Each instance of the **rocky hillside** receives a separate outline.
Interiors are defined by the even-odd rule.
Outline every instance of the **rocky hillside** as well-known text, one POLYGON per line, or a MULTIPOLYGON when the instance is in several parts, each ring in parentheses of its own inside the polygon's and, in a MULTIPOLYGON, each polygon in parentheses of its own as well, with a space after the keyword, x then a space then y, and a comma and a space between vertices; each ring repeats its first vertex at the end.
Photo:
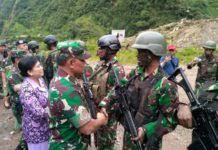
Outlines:
MULTIPOLYGON (((168 43, 172 43, 176 44, 179 48, 183 48, 191 46, 195 46, 199 47, 203 45, 201 44, 207 40, 213 40, 217 42, 218 44, 218 19, 206 19, 194 20, 190 20, 182 19, 181 21, 177 22, 175 22, 156 28, 150 30, 158 31, 162 33, 167 37, 168 41, 168 43)), ((134 42, 135 38, 135 36, 126 39, 125 44, 129 44, 130 45, 134 42)))

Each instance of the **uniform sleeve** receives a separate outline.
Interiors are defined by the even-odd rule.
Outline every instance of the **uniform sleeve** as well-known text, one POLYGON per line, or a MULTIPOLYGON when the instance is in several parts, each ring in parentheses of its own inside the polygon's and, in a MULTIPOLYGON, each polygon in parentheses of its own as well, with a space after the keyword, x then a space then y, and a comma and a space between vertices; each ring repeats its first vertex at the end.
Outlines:
MULTIPOLYGON (((80 94, 75 89, 74 85, 73 85, 68 81, 63 79, 56 83, 57 90, 50 93, 51 97, 55 98, 55 95, 60 94, 60 97, 61 101, 57 101, 57 103, 60 103, 64 106, 60 108, 62 112, 65 117, 66 118, 71 122, 74 127, 78 128, 84 125, 90 121, 91 119, 91 118, 90 114, 85 106, 85 105, 80 94)), ((54 104, 53 109, 56 109, 55 105, 57 105, 55 101, 54 104)))
POLYGON ((151 92, 152 93, 148 98, 148 106, 153 110, 159 109, 162 112, 158 114, 160 115, 156 121, 150 122, 144 125, 144 127, 146 130, 146 134, 148 138, 153 135, 156 135, 157 137, 161 137, 169 132, 173 131, 177 125, 176 116, 175 114, 179 103, 178 93, 177 88, 175 84, 167 80, 161 80, 151 92), (156 103, 157 99, 159 103, 159 104, 156 103))
POLYGON ((8 81, 12 88, 13 86, 13 89, 15 85, 23 83, 22 82, 20 79, 19 75, 12 72, 8 77, 8 81))
MULTIPOLYGON (((113 66, 115 71, 117 75, 119 80, 123 79, 125 76, 125 72, 123 66, 119 65, 115 65, 117 66, 113 66)), ((108 76, 107 83, 109 86, 114 86, 115 84, 115 76, 113 70, 111 69, 108 76)))

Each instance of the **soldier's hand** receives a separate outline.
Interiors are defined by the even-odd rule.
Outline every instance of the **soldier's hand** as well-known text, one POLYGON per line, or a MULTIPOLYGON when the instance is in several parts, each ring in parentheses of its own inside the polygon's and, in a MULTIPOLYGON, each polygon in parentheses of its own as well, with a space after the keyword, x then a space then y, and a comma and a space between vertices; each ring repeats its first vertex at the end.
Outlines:
POLYGON ((97 119, 101 120, 102 125, 106 125, 108 122, 108 116, 104 116, 106 115, 103 113, 99 113, 101 112, 97 113, 97 119))
POLYGON ((107 117, 108 117, 108 112, 107 114, 106 108, 102 107, 100 111, 102 113, 107 117))
POLYGON ((180 104, 179 107, 177 115, 179 122, 179 124, 183 126, 183 127, 190 128, 192 127, 192 116, 190 108, 188 105, 180 104))
POLYGON ((136 137, 130 138, 134 141, 139 141, 137 140, 142 141, 143 141, 145 133, 146 132, 145 129, 144 129, 141 127, 139 127, 138 130, 138 136, 136 137))

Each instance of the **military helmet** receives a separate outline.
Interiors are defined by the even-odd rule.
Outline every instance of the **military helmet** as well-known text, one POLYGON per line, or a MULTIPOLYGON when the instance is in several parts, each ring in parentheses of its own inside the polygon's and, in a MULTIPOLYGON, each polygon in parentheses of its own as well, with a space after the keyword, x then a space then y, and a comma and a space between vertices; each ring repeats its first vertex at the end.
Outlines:
POLYGON ((134 48, 139 49, 145 49, 151 51, 154 55, 159 56, 165 56, 167 55, 166 50, 166 44, 167 46, 165 39, 163 35, 157 32, 150 31, 146 31, 141 33, 136 37, 135 43, 131 46, 134 48))
POLYGON ((212 50, 216 50, 216 43, 214 42, 215 41, 210 40, 206 41, 203 45, 203 48, 211 49, 212 50))
POLYGON ((101 37, 100 37, 97 43, 99 47, 108 47, 112 50, 114 51, 118 51, 121 47, 121 45, 118 39, 115 35, 105 35, 101 37))
POLYGON ((44 38, 44 43, 48 45, 55 44, 57 43, 57 40, 55 36, 53 35, 49 35, 44 38))
POLYGON ((30 41, 28 44, 28 49, 32 49, 30 50, 34 49, 38 49, 39 47, 39 45, 37 41, 30 41))

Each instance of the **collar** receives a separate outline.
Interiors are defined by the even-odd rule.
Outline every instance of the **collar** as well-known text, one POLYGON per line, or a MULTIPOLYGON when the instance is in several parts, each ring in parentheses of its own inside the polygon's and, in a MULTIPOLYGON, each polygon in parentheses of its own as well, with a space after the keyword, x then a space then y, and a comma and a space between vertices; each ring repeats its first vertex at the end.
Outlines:
POLYGON ((110 61, 106 63, 104 60, 103 65, 109 67, 111 63, 112 64, 115 64, 117 62, 117 58, 115 57, 113 57, 111 61, 110 59, 110 61))
POLYGON ((156 76, 161 69, 161 67, 160 66, 155 69, 151 74, 149 74, 143 71, 143 68, 139 66, 137 66, 136 71, 137 75, 138 74, 140 78, 140 80, 144 80, 149 77, 156 76))
POLYGON ((61 77, 66 77, 70 75, 65 71, 62 69, 58 67, 57 74, 57 75, 61 77))
POLYGON ((67 72, 60 68, 58 68, 57 73, 57 74, 59 77, 68 78, 71 82, 75 82, 76 80, 77 79, 73 76, 70 76, 67 72))

